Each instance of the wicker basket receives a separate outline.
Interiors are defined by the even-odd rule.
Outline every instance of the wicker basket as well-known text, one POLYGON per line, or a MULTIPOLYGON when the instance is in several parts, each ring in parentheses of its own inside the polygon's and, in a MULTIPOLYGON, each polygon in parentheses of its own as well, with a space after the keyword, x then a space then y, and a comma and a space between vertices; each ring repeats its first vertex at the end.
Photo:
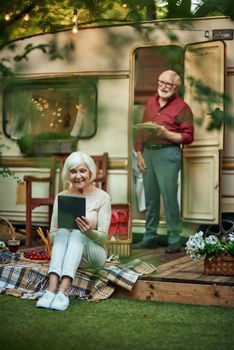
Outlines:
POLYGON ((204 273, 210 275, 219 275, 234 276, 234 257, 230 255, 226 255, 224 254, 213 258, 212 260, 205 259, 204 262, 204 273))
POLYGON ((120 256, 127 256, 131 255, 132 240, 131 211, 131 205, 128 203, 117 203, 112 205, 112 218, 111 225, 108 236, 107 245, 108 253, 109 255, 116 254, 120 256), (118 212, 119 214, 119 220, 118 217, 118 212), (117 216, 116 218, 115 213, 117 216))
POLYGON ((15 240, 16 238, 15 228, 12 225, 9 221, 9 220, 4 217, 0 216, 0 222, 4 222, 4 226, 5 226, 7 231, 7 235, 9 235, 9 237, 4 238, 6 239, 10 239, 15 240))
POLYGON ((127 256, 131 255, 132 240, 127 240, 123 241, 124 240, 109 241, 111 240, 107 241, 107 245, 108 253, 109 255, 116 254, 120 256, 127 256))

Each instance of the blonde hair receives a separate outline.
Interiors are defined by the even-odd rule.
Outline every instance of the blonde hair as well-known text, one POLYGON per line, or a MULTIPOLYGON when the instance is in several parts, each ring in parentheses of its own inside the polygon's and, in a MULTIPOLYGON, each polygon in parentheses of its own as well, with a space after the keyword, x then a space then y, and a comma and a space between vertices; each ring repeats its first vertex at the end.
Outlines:
POLYGON ((84 164, 87 166, 91 174, 90 178, 90 182, 94 181, 96 177, 96 165, 93 159, 87 154, 81 151, 75 151, 69 155, 65 161, 62 171, 62 172, 61 176, 64 183, 69 181, 68 178, 68 171, 69 169, 73 169, 80 166, 84 164))

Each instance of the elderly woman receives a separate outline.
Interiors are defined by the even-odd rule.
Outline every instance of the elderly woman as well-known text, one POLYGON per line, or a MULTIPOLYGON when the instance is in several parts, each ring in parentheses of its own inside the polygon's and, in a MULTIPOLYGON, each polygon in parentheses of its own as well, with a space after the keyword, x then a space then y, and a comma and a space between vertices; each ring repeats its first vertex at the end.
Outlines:
POLYGON ((67 309, 69 302, 69 289, 78 267, 85 268, 102 266, 107 258, 107 253, 105 245, 111 217, 111 204, 109 195, 104 191, 96 187, 93 183, 96 176, 96 167, 95 163, 91 157, 83 152, 76 151, 70 154, 66 160, 62 172, 62 177, 64 182, 69 182, 69 189, 59 193, 55 199, 50 229, 50 237, 53 243, 51 260, 48 272, 49 276, 49 282, 48 289, 37 302, 36 307, 49 308, 62 311, 67 309), (86 216, 76 218, 77 229, 72 229, 58 228, 58 195, 75 195, 86 198, 86 216))

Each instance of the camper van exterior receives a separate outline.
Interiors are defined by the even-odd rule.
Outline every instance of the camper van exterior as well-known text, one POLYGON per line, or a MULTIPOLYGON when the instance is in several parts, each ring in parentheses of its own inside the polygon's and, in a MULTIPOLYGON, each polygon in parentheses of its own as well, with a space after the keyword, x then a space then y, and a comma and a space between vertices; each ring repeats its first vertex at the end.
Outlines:
MULTIPOLYGON (((155 93, 157 76, 165 69, 172 68, 182 75, 184 83, 182 94, 193 110, 195 123, 195 141, 183 149, 183 168, 180 184, 180 200, 183 219, 188 225, 213 224, 219 223, 221 214, 234 212, 234 129, 226 125, 208 131, 213 119, 213 113, 225 111, 234 117, 234 42, 233 38, 234 24, 228 17, 213 17, 185 20, 149 21, 137 25, 126 24, 96 27, 81 27, 77 34, 73 34, 71 30, 28 37, 14 42, 14 50, 10 44, 1 50, 0 57, 9 58, 9 66, 14 72, 14 78, 2 78, 1 91, 1 120, 3 152, 3 162, 22 180, 24 175, 44 176, 48 174, 48 168, 39 166, 37 160, 40 149, 33 150, 35 154, 24 154, 17 141, 25 134, 29 134, 66 132, 77 139, 77 149, 92 154, 109 153, 108 173, 108 190, 114 203, 132 202, 133 232, 144 232, 144 204, 136 189, 136 184, 141 185, 141 177, 134 172, 134 160, 133 145, 135 133, 134 126, 140 119, 147 98, 155 93), (32 45, 38 48, 28 52, 27 59, 13 60, 16 55, 20 55, 32 45), (224 105, 223 93, 230 97, 230 104, 224 105), (39 48, 48 45, 46 54, 39 48), (49 54, 49 46, 55 49, 49 54), (215 91, 212 95, 206 91, 215 91)), ((0 191, 0 215, 7 217, 14 223, 25 223, 25 185, 16 181, 12 176, 1 178, 0 191)), ((33 222, 37 224, 46 223, 48 219, 46 207, 36 208, 33 214, 33 222)), ((37 186, 34 190, 36 195, 44 195, 48 189, 44 186, 37 186)), ((50 158, 50 153, 42 157, 50 158)))

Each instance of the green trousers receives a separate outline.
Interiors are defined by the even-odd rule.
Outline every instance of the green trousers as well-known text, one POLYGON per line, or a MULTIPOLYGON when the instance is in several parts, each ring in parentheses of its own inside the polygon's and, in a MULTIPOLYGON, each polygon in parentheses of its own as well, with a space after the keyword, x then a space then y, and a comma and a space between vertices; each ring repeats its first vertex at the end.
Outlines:
POLYGON ((182 151, 180 147, 172 147, 157 149, 152 149, 144 148, 143 154, 147 168, 144 176, 143 177, 145 193, 146 207, 146 231, 144 236, 144 240, 156 237, 160 218, 160 194, 161 194, 164 206, 166 223, 167 227, 168 241, 168 245, 175 245, 180 244, 180 234, 182 230, 182 225, 180 217, 180 211, 178 201, 178 176, 181 169, 181 165, 182 151))

